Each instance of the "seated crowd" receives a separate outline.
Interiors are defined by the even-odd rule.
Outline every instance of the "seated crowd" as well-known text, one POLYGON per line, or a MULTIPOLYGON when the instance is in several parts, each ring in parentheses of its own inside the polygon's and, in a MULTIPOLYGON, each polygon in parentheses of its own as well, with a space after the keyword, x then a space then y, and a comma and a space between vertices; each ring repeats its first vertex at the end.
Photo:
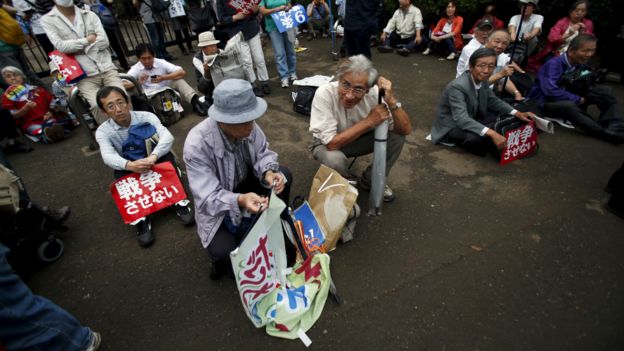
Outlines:
MULTIPOLYGON (((224 25, 225 38, 210 30, 198 33, 197 53, 190 58, 195 72, 196 90, 186 82, 187 71, 169 61, 176 59, 166 51, 161 26, 145 1, 136 1, 153 44, 139 43, 134 50, 138 61, 127 72, 148 96, 172 88, 203 119, 187 133, 182 156, 192 197, 171 205, 183 225, 196 224, 200 242, 212 262, 210 278, 215 280, 232 273, 229 253, 238 246, 252 223, 252 215, 266 210, 271 190, 288 203, 294 174, 279 161, 278 153, 269 147, 267 137, 256 121, 267 113, 267 102, 262 97, 271 93, 256 14, 265 14, 264 31, 270 36, 280 87, 287 88, 297 77, 294 40, 289 32, 280 33, 269 14, 292 8, 288 0, 263 0, 254 6, 235 9, 224 0, 217 0, 216 11, 224 25)), ((586 79, 593 74, 588 62, 594 56, 598 42, 591 21, 585 19, 589 2, 582 0, 573 3, 568 16, 551 28, 546 49, 536 52, 544 17, 535 13, 539 9, 537 0, 523 3, 524 14, 511 17, 506 30, 491 5, 471 29, 472 37, 465 45, 462 36, 463 18, 457 14, 457 2, 447 1, 443 16, 430 30, 424 26, 422 12, 408 0, 398 0, 398 7, 381 33, 380 53, 394 52, 405 57, 421 49, 424 56, 441 50, 449 61, 458 58, 455 77, 441 93, 430 135, 433 144, 455 145, 475 155, 499 154, 509 140, 493 127, 502 116, 512 116, 526 124, 540 115, 565 120, 589 135, 614 144, 624 144, 624 120, 611 89, 586 79), (601 113, 596 122, 586 109, 595 104, 601 113), (514 40, 522 56, 507 53, 514 40), (539 69, 534 80, 524 70, 529 66, 539 69)), ((52 65, 55 93, 29 79, 22 67, 5 64, 0 70, 5 88, 1 101, 0 130, 7 141, 7 151, 26 152, 32 148, 18 141, 19 132, 46 144, 64 139, 76 124, 65 102, 69 89, 77 89, 89 106, 99 125, 95 134, 104 164, 113 169, 114 179, 148 172, 158 163, 171 162, 180 178, 179 160, 172 152, 174 137, 153 112, 134 110, 130 94, 135 83, 121 79, 108 53, 109 42, 99 17, 93 12, 74 5, 73 1, 56 0, 53 8, 40 20, 55 50, 74 55, 86 75, 73 86, 57 75, 59 68, 52 65), (132 144, 134 135, 147 130, 148 136, 132 144)), ((365 191, 371 189, 372 165, 368 165, 360 176, 351 170, 349 159, 373 153, 376 126, 388 121, 386 177, 399 158, 408 135, 412 132, 412 122, 404 105, 391 80, 380 74, 366 55, 358 54, 339 62, 332 81, 317 88, 311 103, 309 127, 311 156, 321 164, 330 167, 365 191)), ((330 9, 325 0, 313 0, 307 7, 309 39, 328 34, 330 9)), ((155 241, 149 216, 133 221, 139 246, 147 247, 155 241)), ((100 342, 100 336, 72 320, 84 349, 94 350, 100 342)), ((393 202, 396 193, 386 183, 382 201, 393 202)), ((289 260, 295 251, 288 247, 289 260)))

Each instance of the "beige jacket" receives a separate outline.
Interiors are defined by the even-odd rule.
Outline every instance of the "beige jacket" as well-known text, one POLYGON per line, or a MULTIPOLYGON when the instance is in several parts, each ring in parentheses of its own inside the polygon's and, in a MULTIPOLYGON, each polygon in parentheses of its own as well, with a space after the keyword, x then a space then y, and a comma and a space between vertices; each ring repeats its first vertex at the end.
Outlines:
POLYGON ((112 61, 109 49, 109 42, 100 20, 95 13, 75 7, 75 24, 71 23, 68 18, 61 14, 55 6, 52 10, 41 18, 41 24, 47 36, 56 49, 67 54, 74 54, 87 76, 92 76, 112 70, 116 69, 112 61), (96 41, 90 45, 86 38, 89 33, 94 33, 97 37, 96 41))

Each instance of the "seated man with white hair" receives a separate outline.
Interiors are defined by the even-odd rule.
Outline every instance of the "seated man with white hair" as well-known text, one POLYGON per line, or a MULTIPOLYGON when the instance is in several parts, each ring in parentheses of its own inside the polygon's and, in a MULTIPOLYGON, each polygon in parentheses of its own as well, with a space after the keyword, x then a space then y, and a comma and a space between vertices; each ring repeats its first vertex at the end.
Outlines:
MULTIPOLYGON (((338 171, 344 177, 350 179, 357 178, 350 172, 348 158, 372 153, 374 148, 374 128, 386 120, 390 121, 387 143, 386 176, 400 155, 406 137, 411 131, 411 123, 408 115, 396 97, 390 80, 380 76, 370 60, 362 55, 356 55, 344 60, 339 66, 335 76, 337 80, 319 87, 312 102, 310 125, 309 129, 313 136, 312 155, 323 164, 338 171), (385 90, 385 104, 378 104, 379 89, 385 90)), ((371 174, 371 166, 369 166, 358 181, 359 185, 365 189, 370 188, 371 174)), ((387 184, 384 193, 384 201, 388 202, 394 200, 394 194, 387 184)))

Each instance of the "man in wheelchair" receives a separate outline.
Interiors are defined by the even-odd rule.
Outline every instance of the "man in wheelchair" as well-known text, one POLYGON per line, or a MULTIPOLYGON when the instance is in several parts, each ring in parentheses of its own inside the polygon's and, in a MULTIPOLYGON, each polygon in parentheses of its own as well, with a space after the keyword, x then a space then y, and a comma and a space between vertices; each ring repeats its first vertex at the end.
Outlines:
MULTIPOLYGON (((200 101, 198 93, 183 79, 187 73, 181 66, 174 65, 163 59, 155 58, 155 52, 152 45, 142 43, 137 45, 135 49, 136 55, 139 61, 126 73, 138 80, 148 97, 160 91, 164 88, 170 88, 180 93, 183 99, 191 104, 194 112, 203 117, 207 116, 207 108, 206 104, 200 101)), ((133 84, 124 80, 124 87, 127 89, 133 89, 133 84)))

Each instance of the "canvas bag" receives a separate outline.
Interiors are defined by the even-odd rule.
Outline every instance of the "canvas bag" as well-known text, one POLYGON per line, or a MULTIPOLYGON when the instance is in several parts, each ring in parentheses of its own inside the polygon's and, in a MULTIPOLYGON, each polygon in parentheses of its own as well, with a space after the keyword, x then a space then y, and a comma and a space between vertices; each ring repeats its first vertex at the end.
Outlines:
POLYGON ((163 125, 168 126, 176 122, 182 118, 182 113, 183 111, 179 96, 172 88, 163 88, 161 90, 150 92, 148 97, 156 115, 163 124, 163 125))
POLYGON ((304 342, 309 341, 305 333, 320 316, 327 298, 331 281, 329 266, 329 256, 325 254, 318 254, 298 263, 291 269, 287 269, 287 264, 281 214, 287 206, 272 192, 268 208, 262 213, 238 248, 230 253, 232 267, 244 310, 256 328, 265 327, 269 335, 290 339, 301 338, 304 342))
POLYGON ((323 245, 326 253, 333 250, 341 236, 342 231, 354 208, 358 195, 358 190, 336 171, 322 164, 313 179, 308 199, 308 201, 326 237, 323 245))

